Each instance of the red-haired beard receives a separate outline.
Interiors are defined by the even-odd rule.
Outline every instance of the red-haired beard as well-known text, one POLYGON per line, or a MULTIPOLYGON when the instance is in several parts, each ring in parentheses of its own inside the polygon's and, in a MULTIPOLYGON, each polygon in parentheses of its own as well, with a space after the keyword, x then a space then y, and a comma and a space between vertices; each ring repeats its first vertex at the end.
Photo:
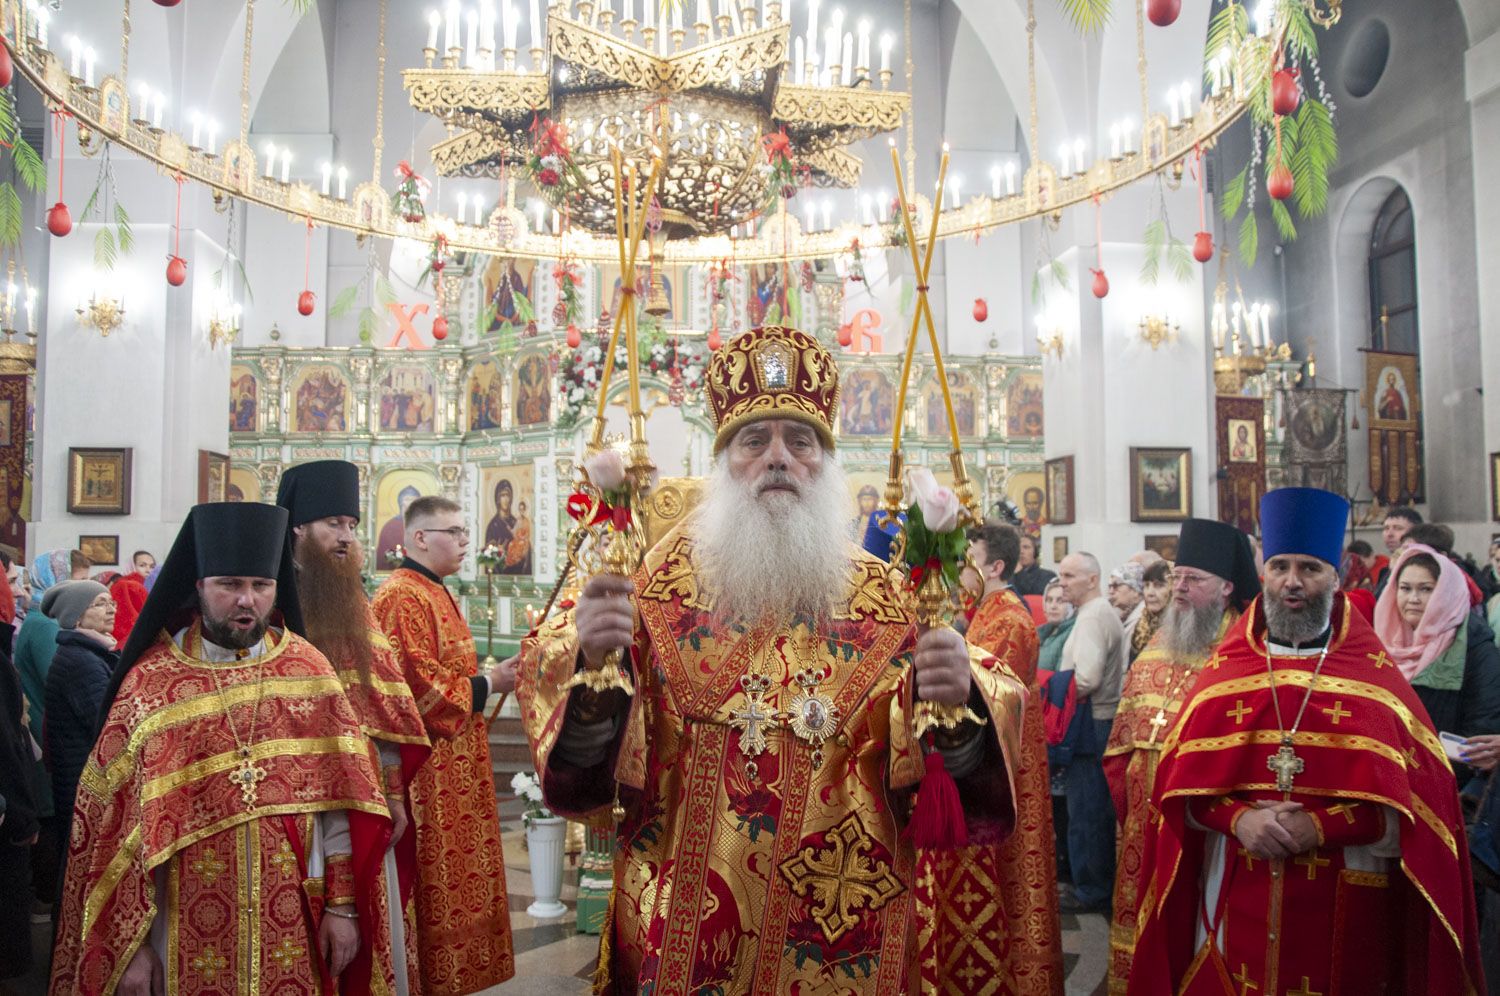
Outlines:
POLYGON ((339 671, 352 665, 362 677, 368 675, 373 652, 368 621, 368 603, 360 571, 363 560, 362 549, 357 542, 350 545, 344 558, 337 557, 314 542, 299 539, 296 550, 298 595, 307 638, 339 671))

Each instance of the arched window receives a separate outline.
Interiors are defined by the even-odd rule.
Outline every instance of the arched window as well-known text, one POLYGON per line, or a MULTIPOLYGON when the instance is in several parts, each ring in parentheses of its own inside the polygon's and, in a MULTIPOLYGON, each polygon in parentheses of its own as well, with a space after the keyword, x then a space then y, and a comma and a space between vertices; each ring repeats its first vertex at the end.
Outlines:
POLYGON ((1375 220, 1368 258, 1372 349, 1418 354, 1419 335, 1413 215, 1406 191, 1398 186, 1383 204, 1375 220))

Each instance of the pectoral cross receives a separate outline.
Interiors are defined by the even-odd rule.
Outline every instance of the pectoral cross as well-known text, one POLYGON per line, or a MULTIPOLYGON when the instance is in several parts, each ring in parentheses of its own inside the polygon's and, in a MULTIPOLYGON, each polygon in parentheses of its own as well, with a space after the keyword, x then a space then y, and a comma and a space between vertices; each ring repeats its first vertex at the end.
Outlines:
POLYGON ((1168 723, 1165 713, 1163 708, 1159 708, 1154 716, 1149 722, 1152 729, 1149 742, 1155 743, 1159 735, 1168 723))
POLYGON ((255 807, 259 783, 267 777, 267 773, 263 767, 257 766, 246 752, 242 752, 242 759, 227 775, 229 781, 239 787, 244 805, 248 810, 255 807))
POLYGON ((776 725, 775 714, 765 709, 764 695, 770 688, 771 680, 763 675, 747 674, 740 677, 740 683, 746 697, 745 705, 730 714, 730 725, 740 731, 740 750, 747 757, 752 758, 765 751, 767 746, 766 731, 776 725))
POLYGON ((1305 762, 1295 754, 1290 737, 1284 736, 1277 752, 1266 760, 1266 767, 1276 774, 1276 790, 1288 794, 1293 790, 1294 776, 1305 771, 1305 762))

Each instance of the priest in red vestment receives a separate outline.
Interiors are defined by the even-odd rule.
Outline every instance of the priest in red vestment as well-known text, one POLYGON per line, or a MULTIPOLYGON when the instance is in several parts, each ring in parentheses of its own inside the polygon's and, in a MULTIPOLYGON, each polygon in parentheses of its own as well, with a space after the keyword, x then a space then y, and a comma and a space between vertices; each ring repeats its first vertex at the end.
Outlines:
POLYGON ((1161 751, 1200 672, 1246 605, 1261 591, 1249 538, 1232 525, 1205 519, 1188 519, 1181 527, 1176 564, 1171 577, 1171 598, 1155 635, 1130 667, 1102 763, 1117 814, 1117 858, 1110 939, 1109 992, 1124 994, 1134 950, 1142 892, 1145 886, 1143 853, 1148 825, 1155 817, 1149 801, 1161 751))
POLYGON ((1002 662, 972 649, 947 626, 921 631, 890 583, 889 566, 848 542, 848 487, 833 450, 839 375, 836 360, 812 335, 768 326, 741 335, 714 354, 707 375, 708 403, 716 425, 714 472, 704 484, 702 502, 652 547, 632 579, 603 573, 587 580, 576 605, 523 641, 518 695, 545 796, 554 813, 608 820, 616 800, 623 811, 609 913, 602 934, 597 991, 622 994, 898 994, 920 991, 913 892, 915 851, 904 835, 916 793, 957 788, 955 803, 971 839, 999 840, 1013 820, 1011 771, 1018 760, 1024 689, 1002 662), (975 714, 927 744, 914 735, 914 711, 919 701, 967 707, 975 714), (606 668, 608 655, 627 647, 620 669, 606 668))
POLYGON ((120 660, 106 697, 107 709, 98 740, 79 782, 50 986, 55 995, 180 993, 210 996, 250 993, 365 993, 385 991, 370 966, 388 955, 389 933, 371 905, 391 824, 367 741, 329 661, 303 639, 284 510, 260 503, 219 503, 191 509, 120 660))
POLYGON ((282 474, 276 504, 288 510, 293 555, 298 574, 299 601, 308 640, 332 662, 372 748, 372 758, 379 771, 393 825, 392 841, 383 858, 382 887, 376 894, 377 913, 388 922, 392 938, 390 964, 380 966, 398 996, 421 991, 411 896, 415 881, 415 845, 409 831, 408 785, 431 751, 423 722, 390 642, 376 624, 361 578, 362 550, 355 537, 361 509, 358 468, 345 460, 323 460, 292 466, 282 474))
MULTIPOLYGON (((952 994, 1018 994, 1022 996, 1062 996, 1064 981, 1049 773, 1042 713, 1039 704, 1025 710, 1021 731, 1021 754, 1015 766, 1015 831, 1003 841, 970 841, 970 846, 946 851, 918 850, 916 899, 924 990, 952 994)), ((1009 583, 1020 555, 1021 534, 1010 525, 990 523, 969 531, 969 553, 978 577, 965 580, 981 589, 966 635, 967 642, 1004 663, 1027 688, 1029 702, 1039 703, 1036 679, 1039 639, 1030 611, 1009 583)))
POLYGON ((1206 665, 1161 753, 1153 798, 1158 814, 1147 833, 1140 924, 1128 990, 1134 996, 1233 994, 1475 993, 1484 991, 1466 839, 1452 770, 1423 707, 1372 631, 1338 591, 1338 565, 1349 505, 1343 498, 1317 489, 1287 487, 1263 496, 1264 592, 1247 610, 1206 665))
POLYGON ((475 646, 467 622, 441 580, 459 571, 470 539, 459 504, 445 498, 427 495, 414 501, 405 511, 405 560, 378 590, 373 601, 374 615, 396 651, 431 740, 432 752, 408 787, 416 851, 415 918, 423 996, 456 996, 485 989, 511 978, 515 971, 505 873, 484 706, 489 694, 511 690, 515 672, 504 663, 479 674, 475 646))

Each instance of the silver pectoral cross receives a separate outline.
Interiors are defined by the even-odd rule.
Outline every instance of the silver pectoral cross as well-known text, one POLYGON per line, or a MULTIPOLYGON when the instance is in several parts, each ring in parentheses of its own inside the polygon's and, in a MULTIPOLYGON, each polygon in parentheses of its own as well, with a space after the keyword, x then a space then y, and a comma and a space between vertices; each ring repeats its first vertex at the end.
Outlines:
POLYGON ((764 697, 771 687, 770 679, 762 675, 748 674, 741 676, 740 683, 746 697, 745 705, 730 714, 730 725, 740 731, 740 750, 748 758, 752 758, 764 752, 767 746, 766 731, 774 728, 777 724, 775 713, 765 708, 764 697))
POLYGON ((1276 790, 1285 793, 1290 793, 1293 789, 1295 775, 1305 771, 1305 762, 1293 751, 1291 738, 1285 735, 1277 752, 1266 760, 1267 769, 1276 774, 1276 790))

